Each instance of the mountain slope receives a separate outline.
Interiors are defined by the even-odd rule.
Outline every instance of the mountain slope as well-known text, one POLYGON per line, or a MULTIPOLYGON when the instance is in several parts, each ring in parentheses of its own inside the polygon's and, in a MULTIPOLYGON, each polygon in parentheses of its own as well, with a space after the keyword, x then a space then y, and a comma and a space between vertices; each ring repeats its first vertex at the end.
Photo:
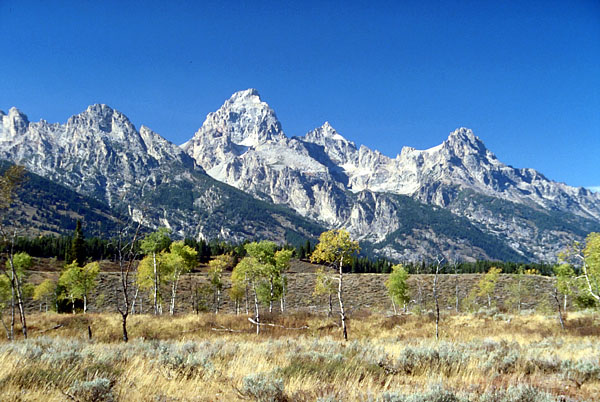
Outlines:
POLYGON ((86 196, 92 197, 114 208, 121 208, 149 227, 164 226, 171 228, 176 236, 220 238, 236 241, 258 237, 281 241, 292 238, 309 238, 317 235, 323 228, 286 208, 262 202, 236 189, 212 179, 181 149, 144 126, 138 131, 123 114, 105 105, 93 105, 81 114, 71 117, 66 124, 30 123, 24 114, 13 108, 8 114, 0 113, 0 158, 22 164, 29 170, 86 196))
MULTIPOLYGON (((106 236, 114 235, 122 219, 124 211, 120 211, 110 208, 107 204, 90 197, 84 196, 61 185, 30 172, 26 172, 22 186, 18 189, 14 204, 5 218, 3 226, 17 229, 19 235, 33 236, 51 234, 71 234, 75 228, 77 220, 85 222, 85 233, 92 236, 106 236)), ((0 174, 11 164, 5 161, 0 161, 0 174)))
MULTIPOLYGON (((587 228, 597 228, 600 221, 600 196, 582 188, 575 188, 551 181, 533 169, 516 169, 501 163, 469 129, 460 128, 451 133, 446 141, 432 149, 421 150, 405 147, 396 158, 390 158, 365 146, 358 147, 339 133, 328 123, 300 137, 286 138, 274 112, 260 97, 255 89, 237 92, 216 112, 210 113, 201 127, 182 148, 213 177, 263 199, 291 207, 302 215, 334 227, 346 227, 357 238, 379 245, 386 244, 402 225, 402 209, 391 195, 406 195, 426 204, 445 208, 453 214, 467 219, 476 229, 495 238, 502 256, 515 255, 528 260, 548 260, 554 258, 555 251, 574 239, 580 239, 583 233, 572 226, 564 230, 556 229, 566 222, 577 222, 587 228), (509 213, 501 216, 505 226, 494 213, 499 203, 517 206, 528 213, 515 217, 509 213), (465 191, 480 195, 465 203, 465 191), (546 225, 537 219, 543 215, 546 225)), ((477 255, 490 255, 473 244, 474 238, 463 233, 447 236, 431 227, 429 237, 438 237, 433 251, 419 251, 426 255, 441 251, 444 243, 456 244, 453 250, 445 250, 451 254, 459 253, 461 258, 470 257, 459 244, 467 242, 477 255)), ((385 254, 416 257, 418 253, 402 249, 412 241, 419 243, 420 235, 415 232, 390 249, 388 245, 385 254)))

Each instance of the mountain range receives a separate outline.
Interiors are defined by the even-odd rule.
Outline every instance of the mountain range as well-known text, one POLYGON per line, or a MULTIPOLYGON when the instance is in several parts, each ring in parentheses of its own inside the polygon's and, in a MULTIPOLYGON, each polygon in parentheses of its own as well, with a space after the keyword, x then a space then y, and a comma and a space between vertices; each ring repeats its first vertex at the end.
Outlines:
POLYGON ((600 194, 552 181, 533 169, 517 169, 502 163, 470 129, 457 128, 438 146, 425 150, 404 147, 394 159, 346 139, 327 122, 301 137, 288 137, 274 112, 254 88, 236 93, 216 111, 209 114, 197 132, 183 145, 177 146, 145 126, 138 129, 121 113, 105 105, 94 105, 64 123, 29 122, 26 116, 15 108, 0 113, 0 159, 24 165, 29 171, 141 221, 149 227, 167 226, 179 237, 220 238, 232 241, 262 238, 295 243, 312 238, 327 228, 345 228, 361 242, 366 253, 398 260, 415 260, 440 255, 453 260, 496 259, 522 261, 551 261, 566 244, 600 228, 600 194))

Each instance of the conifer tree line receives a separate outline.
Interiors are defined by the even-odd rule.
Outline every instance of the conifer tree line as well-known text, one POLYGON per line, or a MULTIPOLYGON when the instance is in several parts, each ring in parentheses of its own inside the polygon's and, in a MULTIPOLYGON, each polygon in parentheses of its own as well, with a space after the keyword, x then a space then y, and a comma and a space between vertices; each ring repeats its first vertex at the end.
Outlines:
MULTIPOLYGON (((16 237, 13 249, 17 252, 27 252, 31 257, 48 258, 55 258, 61 261, 71 261, 71 247, 77 233, 77 228, 72 236, 55 236, 49 235, 37 237, 16 237)), ((474 262, 459 262, 457 268, 459 273, 485 273, 492 267, 500 267, 503 273, 517 274, 521 270, 534 270, 541 275, 548 276, 554 275, 553 264, 512 262, 482 260, 474 262)), ((246 254, 245 246, 248 242, 236 244, 217 239, 209 241, 184 238, 184 244, 196 250, 198 263, 207 264, 213 257, 224 254, 231 254, 237 259, 243 258, 246 254)), ((103 239, 96 237, 83 237, 80 248, 87 261, 116 260, 117 252, 114 239, 103 239)), ((394 262, 384 258, 376 258, 358 255, 352 257, 345 263, 343 268, 345 273, 391 273, 394 262)), ((432 260, 423 260, 418 262, 404 262, 403 267, 411 274, 434 274, 436 267, 432 260)), ((287 244, 285 248, 294 250, 293 257, 308 262, 316 244, 315 240, 307 240, 297 247, 287 244)), ((443 266, 443 273, 455 272, 453 262, 447 261, 443 266)), ((140 256, 139 244, 135 244, 140 256)), ((6 244, 1 250, 6 253, 6 244)))

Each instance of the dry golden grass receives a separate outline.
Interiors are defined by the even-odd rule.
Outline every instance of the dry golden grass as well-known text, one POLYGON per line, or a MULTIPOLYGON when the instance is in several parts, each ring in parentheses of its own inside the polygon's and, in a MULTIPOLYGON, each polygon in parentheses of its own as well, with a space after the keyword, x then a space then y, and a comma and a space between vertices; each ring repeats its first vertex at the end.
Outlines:
MULTIPOLYGON (((132 316, 129 321, 130 343, 120 343, 120 316, 113 314, 66 315, 36 314, 29 318, 31 340, 0 343, 0 393, 2 401, 40 400, 57 401, 70 400, 168 401, 301 400, 402 400, 399 395, 428 392, 442 394, 436 384, 466 400, 479 401, 487 393, 488 401, 539 400, 600 400, 600 317, 594 313, 573 313, 568 317, 566 330, 562 332, 556 318, 539 315, 467 314, 443 316, 440 341, 434 339, 434 320, 428 315, 385 316, 364 311, 354 313, 349 322, 350 342, 342 342, 336 318, 304 313, 264 316, 263 321, 290 327, 310 326, 305 331, 265 327, 258 336, 245 316, 204 314, 154 317, 146 315, 132 316), (87 340, 87 325, 93 329, 93 341, 87 340)), ((431 400, 432 396, 423 395, 421 400, 431 400)))

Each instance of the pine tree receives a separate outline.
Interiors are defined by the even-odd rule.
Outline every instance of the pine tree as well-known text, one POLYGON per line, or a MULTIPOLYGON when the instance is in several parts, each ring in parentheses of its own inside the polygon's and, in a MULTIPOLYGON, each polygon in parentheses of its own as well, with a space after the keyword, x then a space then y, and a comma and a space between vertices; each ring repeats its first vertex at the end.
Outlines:
POLYGON ((72 261, 67 260, 67 263, 72 263, 70 262, 76 261, 79 266, 83 266, 85 264, 86 256, 85 241, 83 233, 81 228, 81 224, 80 220, 77 220, 76 227, 71 243, 70 255, 69 255, 72 261))

